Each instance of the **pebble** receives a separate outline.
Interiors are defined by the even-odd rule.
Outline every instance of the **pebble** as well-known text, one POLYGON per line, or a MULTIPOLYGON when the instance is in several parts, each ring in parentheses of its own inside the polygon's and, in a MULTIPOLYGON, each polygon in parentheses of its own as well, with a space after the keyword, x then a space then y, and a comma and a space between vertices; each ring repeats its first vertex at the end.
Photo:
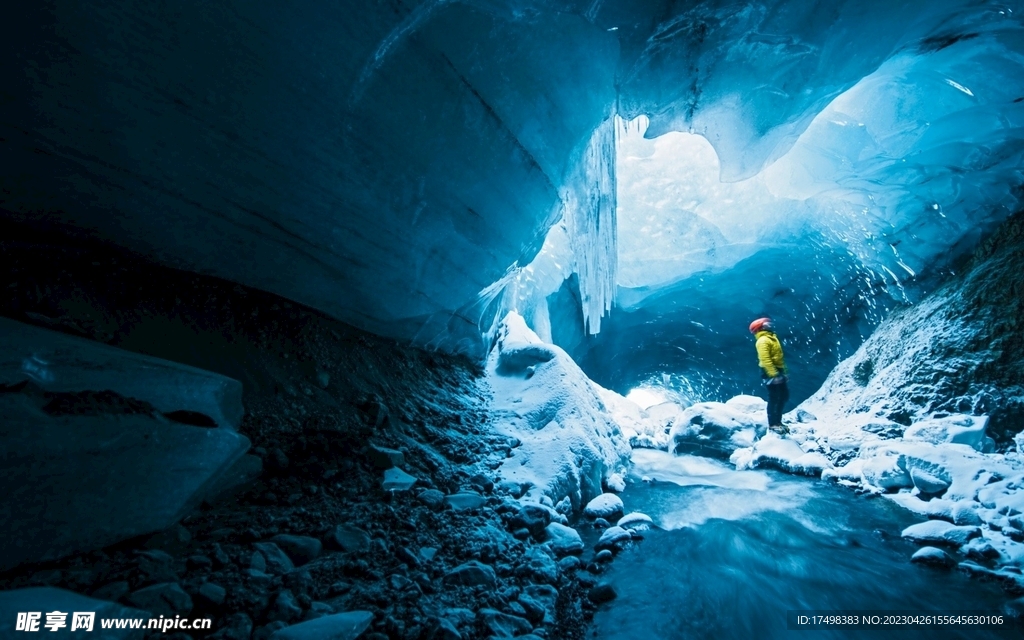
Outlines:
POLYGON ((547 553, 543 547, 532 547, 524 556, 524 563, 519 566, 516 571, 517 575, 531 578, 539 582, 549 584, 553 584, 557 582, 558 574, 558 567, 553 558, 547 553))

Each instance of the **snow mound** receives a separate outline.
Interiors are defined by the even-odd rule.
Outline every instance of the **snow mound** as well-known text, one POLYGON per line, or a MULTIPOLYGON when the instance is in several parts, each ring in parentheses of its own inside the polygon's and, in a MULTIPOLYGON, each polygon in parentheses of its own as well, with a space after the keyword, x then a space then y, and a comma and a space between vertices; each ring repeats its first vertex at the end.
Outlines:
POLYGON ((522 444, 497 469, 503 480, 517 482, 530 487, 525 500, 543 500, 556 504, 568 497, 574 511, 602 492, 602 486, 612 475, 624 471, 630 450, 624 427, 634 426, 646 419, 640 409, 622 397, 594 384, 561 348, 543 343, 518 314, 511 311, 501 322, 495 347, 488 358, 486 384, 491 391, 496 431, 518 438, 522 444))

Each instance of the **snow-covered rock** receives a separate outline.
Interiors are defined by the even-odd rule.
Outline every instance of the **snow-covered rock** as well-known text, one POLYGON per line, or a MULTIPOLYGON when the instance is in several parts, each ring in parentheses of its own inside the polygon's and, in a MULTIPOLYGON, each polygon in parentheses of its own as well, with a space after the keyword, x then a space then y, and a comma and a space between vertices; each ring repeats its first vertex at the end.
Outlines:
POLYGON ((940 418, 930 418, 916 422, 906 429, 903 436, 905 440, 919 440, 934 444, 947 443, 965 444, 979 451, 983 450, 985 442, 987 425, 989 420, 987 416, 976 416, 954 415, 940 418))
POLYGON ((648 515, 638 512, 634 512, 621 517, 616 524, 620 528, 639 531, 646 530, 653 526, 653 519, 648 515))
POLYGON ((833 465, 822 453, 804 451, 795 440, 780 437, 770 433, 750 447, 738 449, 729 457, 737 469, 773 468, 800 475, 819 476, 833 465))
POLYGON ((582 539, 577 531, 570 527, 557 523, 551 523, 546 528, 547 536, 553 552, 559 557, 566 555, 581 553, 584 547, 582 539))
POLYGON ((942 567, 950 567, 955 564, 955 560, 944 551, 938 548, 929 546, 926 546, 921 548, 912 555, 911 562, 942 567))
POLYGON ((632 540, 632 534, 627 530, 621 527, 613 526, 604 531, 598 541, 595 547, 597 550, 610 549, 618 549, 632 540))
POLYGON ((725 458, 738 448, 752 445, 758 434, 767 431, 766 401, 752 396, 738 396, 725 403, 715 402, 697 403, 684 410, 675 421, 670 433, 671 448, 676 453, 686 453, 725 458))
POLYGON ((970 540, 981 535, 979 527, 965 526, 958 526, 942 520, 930 520, 925 522, 910 526, 902 531, 901 536, 917 542, 950 545, 959 547, 965 544, 970 540))
POLYGON ((637 419, 643 419, 641 410, 624 398, 593 383, 561 348, 543 343, 518 314, 511 312, 504 319, 498 331, 498 337, 488 361, 486 383, 492 395, 496 430, 517 438, 522 442, 497 470, 503 479, 531 487, 526 499, 557 503, 568 497, 575 510, 600 493, 607 478, 624 470, 631 449, 623 427, 616 419, 631 412, 626 410, 632 405, 637 419))
POLYGON ((610 521, 616 519, 624 513, 624 505, 621 499, 617 495, 610 493, 605 493, 589 501, 584 510, 584 515, 590 518, 603 518, 610 521))

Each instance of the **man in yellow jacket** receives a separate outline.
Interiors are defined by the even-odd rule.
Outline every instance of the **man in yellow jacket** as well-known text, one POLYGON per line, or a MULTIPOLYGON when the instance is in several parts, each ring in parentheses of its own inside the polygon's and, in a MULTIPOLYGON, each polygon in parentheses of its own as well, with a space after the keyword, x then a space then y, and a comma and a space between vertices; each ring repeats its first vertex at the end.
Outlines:
POLYGON ((750 324, 749 329, 755 337, 755 344, 760 368, 768 390, 768 405, 767 409, 769 429, 781 434, 788 433, 788 429, 782 424, 783 408, 789 397, 786 374, 787 370, 780 341, 774 332, 771 318, 764 317, 756 320, 750 324))

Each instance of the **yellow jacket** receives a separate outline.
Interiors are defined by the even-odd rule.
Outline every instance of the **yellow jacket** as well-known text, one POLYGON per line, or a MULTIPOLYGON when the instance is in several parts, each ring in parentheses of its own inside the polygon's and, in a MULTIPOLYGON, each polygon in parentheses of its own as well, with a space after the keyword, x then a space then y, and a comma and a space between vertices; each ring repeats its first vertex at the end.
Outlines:
POLYGON ((779 375, 786 373, 786 369, 781 344, 774 332, 763 330, 755 333, 755 344, 760 367, 769 377, 773 378, 779 375))

